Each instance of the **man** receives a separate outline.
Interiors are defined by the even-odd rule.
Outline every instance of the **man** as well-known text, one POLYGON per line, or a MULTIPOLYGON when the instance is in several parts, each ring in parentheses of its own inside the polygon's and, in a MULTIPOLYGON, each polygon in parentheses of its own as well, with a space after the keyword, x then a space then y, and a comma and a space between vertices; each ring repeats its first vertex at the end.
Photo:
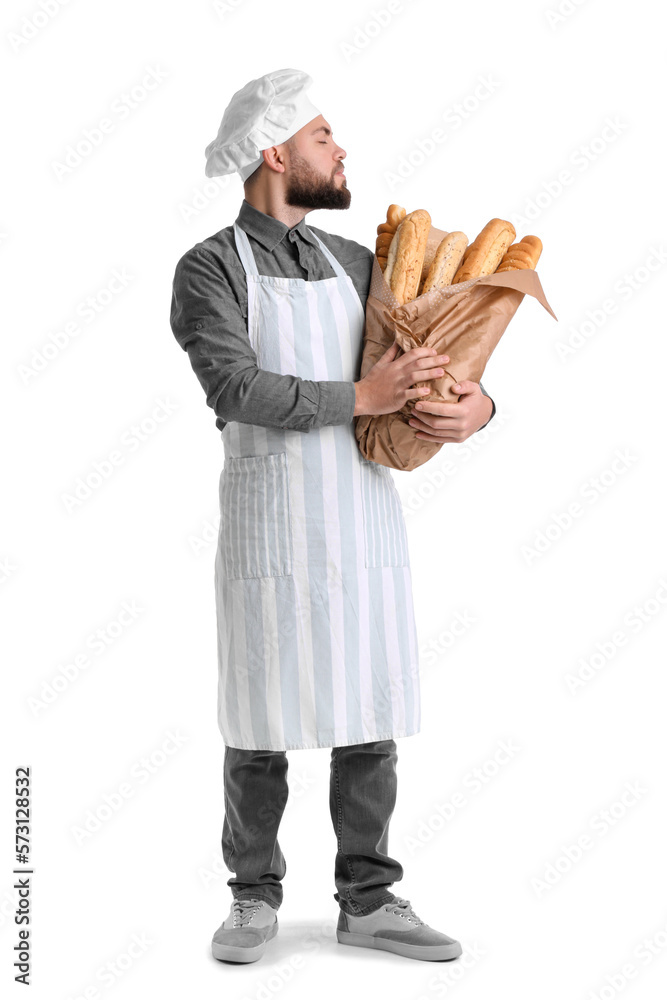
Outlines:
MULTIPOLYGON (((206 393, 224 442, 225 460, 220 479, 220 527, 215 569, 219 680, 218 721, 225 742, 223 856, 231 873, 232 907, 213 939, 212 951, 217 960, 256 962, 275 933, 286 864, 276 836, 287 798, 287 750, 331 746, 330 810, 337 841, 334 875, 339 906, 337 941, 425 960, 453 959, 462 953, 460 943, 421 922, 408 901, 388 891, 404 875, 400 863, 388 855, 388 826, 396 800, 396 737, 413 735, 420 727, 419 667, 406 532, 399 497, 389 469, 362 458, 354 434, 354 415, 394 412, 429 389, 411 389, 415 382, 439 376, 449 357, 418 347, 398 358, 396 345, 359 381, 364 319, 373 255, 367 247, 304 224, 307 213, 318 208, 347 209, 352 199, 342 167, 347 152, 335 143, 331 127, 305 94, 312 81, 305 73, 286 68, 251 81, 231 98, 216 137, 206 149, 208 177, 239 171, 245 194, 236 222, 196 245, 177 261, 170 322, 206 393)), ((478 383, 462 382, 459 403, 430 403, 411 424, 423 440, 461 442, 490 421, 496 407, 478 383)))

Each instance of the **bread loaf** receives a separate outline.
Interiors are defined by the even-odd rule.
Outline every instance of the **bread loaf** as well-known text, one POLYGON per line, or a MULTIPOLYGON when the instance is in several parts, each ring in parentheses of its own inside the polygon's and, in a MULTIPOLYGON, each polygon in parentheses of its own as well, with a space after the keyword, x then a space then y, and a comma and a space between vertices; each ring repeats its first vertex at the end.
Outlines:
POLYGON ((468 244, 467 236, 462 231, 454 231, 446 236, 439 244, 422 289, 422 295, 434 288, 449 286, 461 262, 462 257, 468 244))
POLYGON ((395 230, 401 222, 406 216, 406 209, 393 203, 387 210, 387 223, 394 226, 395 230))
POLYGON ((472 243, 468 244, 466 235, 459 231, 446 234, 438 245, 434 239, 428 244, 431 221, 429 213, 422 209, 407 214, 404 207, 392 203, 387 210, 387 221, 377 226, 376 256, 387 283, 400 303, 404 304, 433 289, 459 283, 490 274, 510 270, 535 268, 542 251, 542 243, 538 236, 529 235, 512 244, 517 232, 509 221, 496 218, 489 221, 472 243))
POLYGON ((426 247, 431 224, 431 217, 425 209, 418 209, 405 216, 399 225, 389 248, 387 265, 384 277, 400 305, 415 299, 417 294, 426 247))
POLYGON ((382 271, 386 270, 388 250, 392 239, 398 226, 406 214, 405 208, 392 204, 387 211, 387 222, 380 224, 377 228, 376 251, 376 256, 382 271))
POLYGON ((376 243, 376 249, 378 250, 383 247, 389 248, 393 239, 394 234, 384 233, 377 236, 376 243))
POLYGON ((521 242, 535 247, 538 252, 538 258, 542 251, 543 247, 542 240, 541 242, 540 238, 534 235, 529 235, 522 238, 521 242))
POLYGON ((501 263, 505 261, 517 260, 525 263, 530 266, 532 266, 532 255, 522 249, 520 244, 515 244, 514 249, 510 248, 502 258, 501 263))
POLYGON ((417 297, 422 294, 423 287, 427 278, 429 270, 437 252, 438 244, 432 241, 427 246, 422 264, 421 274, 417 293, 417 297))
POLYGON ((517 243, 510 246, 500 262, 496 273, 501 273, 508 270, 527 268, 534 269, 538 261, 542 251, 542 242, 537 236, 527 236, 517 243))
POLYGON ((464 282, 475 278, 493 273, 516 235, 515 227, 509 221, 495 218, 488 222, 472 243, 466 249, 459 267, 452 281, 453 284, 464 282))

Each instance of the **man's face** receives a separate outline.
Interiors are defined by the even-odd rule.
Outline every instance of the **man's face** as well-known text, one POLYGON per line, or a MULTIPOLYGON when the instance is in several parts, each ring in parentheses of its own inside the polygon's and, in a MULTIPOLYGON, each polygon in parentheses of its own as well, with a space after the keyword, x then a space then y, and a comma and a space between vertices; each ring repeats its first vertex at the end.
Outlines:
POLYGON ((292 142, 285 144, 286 174, 285 200, 287 205, 309 209, 346 209, 350 206, 351 196, 343 171, 343 161, 347 152, 334 142, 332 131, 327 121, 320 115, 294 134, 292 142))

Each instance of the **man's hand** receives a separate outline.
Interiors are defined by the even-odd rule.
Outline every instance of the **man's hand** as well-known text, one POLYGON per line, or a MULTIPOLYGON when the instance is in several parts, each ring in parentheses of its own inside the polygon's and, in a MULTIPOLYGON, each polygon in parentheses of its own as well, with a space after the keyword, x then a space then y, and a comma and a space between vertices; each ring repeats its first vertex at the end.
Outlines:
POLYGON ((410 388, 418 381, 427 381, 444 375, 444 370, 438 366, 449 361, 449 355, 437 355, 435 348, 416 347, 403 354, 400 358, 396 358, 399 348, 395 341, 371 368, 364 378, 355 383, 355 401, 354 416, 368 414, 373 415, 397 412, 409 401, 430 394, 430 387, 410 388))
POLYGON ((415 402, 415 416, 410 419, 409 425, 417 430, 416 437, 421 440, 435 442, 440 444, 448 442, 462 442, 478 430, 490 419, 493 407, 491 398, 483 394, 478 383, 468 380, 464 380, 452 387, 461 397, 458 402, 432 401, 415 402))

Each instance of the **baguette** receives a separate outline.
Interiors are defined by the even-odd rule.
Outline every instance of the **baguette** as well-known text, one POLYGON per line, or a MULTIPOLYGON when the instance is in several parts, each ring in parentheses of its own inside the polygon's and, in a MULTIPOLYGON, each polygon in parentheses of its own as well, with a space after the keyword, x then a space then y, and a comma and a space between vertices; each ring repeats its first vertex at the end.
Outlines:
POLYGON ((513 270, 522 269, 533 269, 531 264, 521 261, 510 261, 501 265, 497 268, 495 273, 502 273, 513 270))
POLYGON ((495 218, 488 222, 475 239, 466 249, 460 265, 452 280, 452 284, 464 282, 482 276, 494 273, 505 253, 517 234, 514 227, 509 221, 495 218))
POLYGON ((428 237, 431 226, 431 217, 425 209, 418 209, 405 216, 398 227, 389 248, 387 265, 383 276, 400 305, 413 300, 417 294, 428 237))
POLYGON ((505 254, 501 260, 501 263, 520 262, 526 263, 528 266, 533 267, 533 262, 532 255, 528 253, 524 250, 519 248, 505 254))
POLYGON ((433 288, 440 288, 451 284, 454 276, 461 262, 462 257, 468 244, 467 236, 462 231, 455 231, 448 234, 439 244, 422 289, 422 294, 426 294, 433 288))
POLYGON ((387 214, 387 223, 391 225, 396 229, 404 218, 406 217, 406 209, 395 204, 393 204, 388 207, 387 214))
POLYGON ((378 235, 376 241, 376 250, 380 250, 382 248, 388 249, 394 237, 394 234, 384 233, 385 234, 378 235))
POLYGON ((522 238, 521 243, 528 244, 534 247, 538 250, 538 260, 543 248, 542 240, 541 242, 540 238, 534 235, 529 235, 522 238))
POLYGON ((542 251, 542 242, 537 236, 527 236, 517 243, 509 247, 502 259, 497 269, 497 272, 503 272, 508 270, 519 269, 522 267, 533 269, 535 268, 542 251))
POLYGON ((405 208, 393 204, 388 207, 387 214, 387 221, 377 226, 376 255, 380 268, 384 273, 387 263, 387 257, 389 246, 398 226, 406 214, 405 208))
POLYGON ((428 273, 437 251, 438 244, 431 241, 430 246, 427 242, 427 246, 422 264, 421 274, 418 288, 417 297, 422 294, 422 290, 426 280, 428 273))

